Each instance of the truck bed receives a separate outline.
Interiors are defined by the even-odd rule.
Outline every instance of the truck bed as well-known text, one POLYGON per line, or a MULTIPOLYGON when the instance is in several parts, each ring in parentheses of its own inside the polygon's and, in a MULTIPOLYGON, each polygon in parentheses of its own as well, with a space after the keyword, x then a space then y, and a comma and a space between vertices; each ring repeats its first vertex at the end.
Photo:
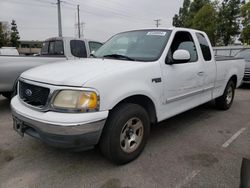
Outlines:
POLYGON ((34 56, 0 56, 0 93, 5 92, 12 91, 16 81, 20 74, 26 70, 38 66, 56 62, 65 61, 67 57, 54 57, 34 56))

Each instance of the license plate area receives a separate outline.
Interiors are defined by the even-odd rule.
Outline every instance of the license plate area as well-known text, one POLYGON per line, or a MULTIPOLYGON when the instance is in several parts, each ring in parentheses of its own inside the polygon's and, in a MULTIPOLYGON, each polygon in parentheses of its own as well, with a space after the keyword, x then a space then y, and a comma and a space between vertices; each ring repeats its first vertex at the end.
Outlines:
POLYGON ((24 132, 27 127, 27 126, 24 125, 23 121, 20 120, 14 117, 13 118, 13 128, 22 138, 24 136, 24 132))

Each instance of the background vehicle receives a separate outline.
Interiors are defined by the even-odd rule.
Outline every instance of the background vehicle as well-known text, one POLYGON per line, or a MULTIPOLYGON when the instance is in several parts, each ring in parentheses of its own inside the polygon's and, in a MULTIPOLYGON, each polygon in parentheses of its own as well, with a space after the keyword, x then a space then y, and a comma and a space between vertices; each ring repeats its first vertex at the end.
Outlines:
POLYGON ((250 83, 250 49, 244 49, 240 51, 235 55, 235 57, 240 58, 244 58, 246 62, 245 71, 244 77, 243 79, 243 83, 250 83))
POLYGON ((115 163, 124 164, 138 157, 146 144, 150 131, 150 124, 154 124, 214 99, 218 108, 224 110, 229 109, 233 103, 235 88, 240 85, 244 74, 245 61, 243 59, 225 58, 215 59, 211 45, 206 34, 201 31, 179 28, 171 29, 152 29, 131 31, 117 34, 108 41, 94 54, 94 58, 85 59, 82 63, 76 62, 41 66, 25 72, 21 76, 19 83, 19 94, 11 100, 11 105, 15 129, 20 135, 28 134, 53 146, 71 149, 83 149, 90 148, 99 143, 102 153, 115 163))
POLYGON ((16 48, 14 47, 1 47, 0 50, 0 56, 7 55, 19 56, 19 54, 16 48))
POLYGON ((0 56, 0 94, 8 98, 12 98, 10 97, 16 94, 16 86, 17 80, 21 73, 31 68, 49 63, 59 62, 60 61, 76 59, 81 58, 86 58, 90 56, 91 51, 96 51, 102 44, 102 43, 94 41, 83 39, 78 39, 67 37, 60 38, 61 37, 50 38, 46 40, 43 44, 40 55, 38 56, 0 56))
POLYGON ((241 169, 240 184, 240 188, 249 188, 250 186, 250 160, 245 158, 242 159, 241 169))

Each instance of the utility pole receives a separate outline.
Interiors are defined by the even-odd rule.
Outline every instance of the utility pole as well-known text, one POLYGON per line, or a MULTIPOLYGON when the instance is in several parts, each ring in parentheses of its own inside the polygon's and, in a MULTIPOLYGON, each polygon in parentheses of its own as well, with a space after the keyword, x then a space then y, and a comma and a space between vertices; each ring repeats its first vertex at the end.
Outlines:
POLYGON ((62 37, 62 29, 61 14, 61 0, 57 0, 58 15, 58 36, 61 37, 62 37))
POLYGON ((78 21, 78 37, 81 38, 81 32, 80 19, 80 14, 79 11, 80 13, 80 8, 79 7, 81 6, 77 5, 78 21))
POLYGON ((157 29, 161 24, 160 23, 161 19, 160 19, 153 20, 157 23, 156 24, 157 29))

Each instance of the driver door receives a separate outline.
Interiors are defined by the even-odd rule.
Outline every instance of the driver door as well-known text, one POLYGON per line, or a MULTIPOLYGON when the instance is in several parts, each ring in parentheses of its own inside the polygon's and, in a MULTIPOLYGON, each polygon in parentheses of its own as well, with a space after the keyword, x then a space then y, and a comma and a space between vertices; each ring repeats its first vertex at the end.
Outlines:
POLYGON ((202 94, 203 90, 203 86, 204 80, 203 76, 204 72, 204 68, 203 64, 199 60, 196 45, 191 34, 186 31, 179 31, 178 33, 177 31, 173 40, 166 59, 166 64, 164 65, 162 70, 165 83, 164 92, 165 103, 164 108, 165 117, 169 117, 176 114, 184 111, 197 105, 202 99, 200 98, 202 94), (175 51, 180 49, 187 50, 190 54, 190 60, 186 62, 177 62, 173 59, 173 55, 175 51))

